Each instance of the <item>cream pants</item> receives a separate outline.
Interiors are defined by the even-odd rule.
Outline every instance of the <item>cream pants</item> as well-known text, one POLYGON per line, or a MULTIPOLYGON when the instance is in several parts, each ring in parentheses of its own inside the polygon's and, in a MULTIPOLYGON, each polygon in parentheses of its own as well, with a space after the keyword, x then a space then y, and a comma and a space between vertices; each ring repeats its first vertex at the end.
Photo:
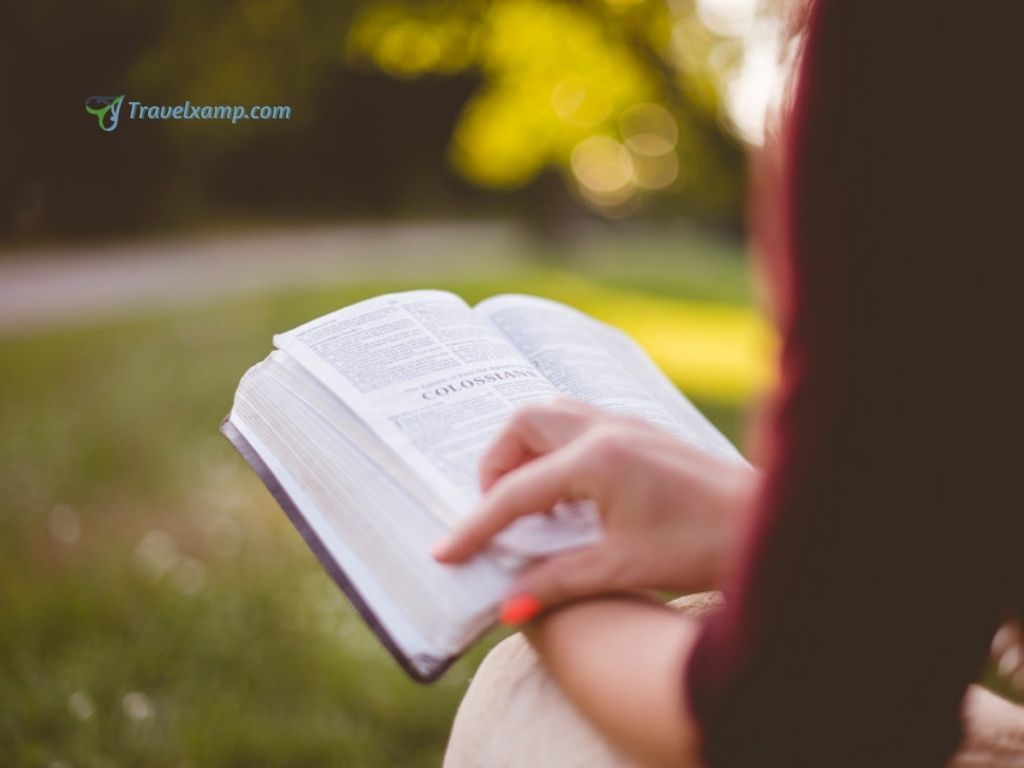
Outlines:
MULTIPOLYGON (((515 635, 498 644, 487 656, 470 685, 454 720, 443 768, 631 768, 636 765, 614 750, 575 710, 539 663, 538 659, 522 635, 515 635)), ((964 700, 965 739, 950 768, 1024 768, 1024 709, 977 686, 972 686, 964 700)), ((672 605, 689 614, 699 615, 718 603, 716 594, 708 593, 675 600, 672 605)))

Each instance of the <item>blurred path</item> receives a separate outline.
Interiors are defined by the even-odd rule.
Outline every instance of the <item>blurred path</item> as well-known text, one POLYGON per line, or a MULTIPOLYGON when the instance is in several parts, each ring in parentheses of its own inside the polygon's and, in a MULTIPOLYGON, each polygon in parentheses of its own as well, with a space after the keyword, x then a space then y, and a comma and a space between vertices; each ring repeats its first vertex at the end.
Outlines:
POLYGON ((514 262, 525 263, 525 233, 512 222, 432 223, 339 226, 326 228, 204 235, 183 238, 73 247, 31 248, 0 255, 0 336, 39 327, 63 325, 137 310, 276 288, 355 279, 431 278, 451 277, 472 269, 473 277, 503 272, 514 262))

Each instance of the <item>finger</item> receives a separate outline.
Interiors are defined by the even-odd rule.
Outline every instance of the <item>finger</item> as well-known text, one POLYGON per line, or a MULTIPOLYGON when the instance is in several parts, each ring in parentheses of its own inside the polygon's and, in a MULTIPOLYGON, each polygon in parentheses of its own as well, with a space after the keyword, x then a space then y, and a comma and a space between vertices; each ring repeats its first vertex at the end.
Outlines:
POLYGON ((564 445, 585 430, 599 412, 577 401, 559 400, 544 406, 527 406, 516 413, 492 444, 481 460, 479 470, 481 490, 488 491, 500 477, 530 460, 564 445))
POLYGON ((529 568, 519 576, 509 593, 514 597, 529 596, 545 609, 573 600, 604 593, 621 591, 629 586, 621 583, 620 559, 607 543, 552 556, 529 568))
POLYGON ((1024 679, 1024 635, 1020 621, 1015 620, 1005 622, 996 633, 992 641, 993 656, 996 660, 999 673, 1016 685, 1024 679))
POLYGON ((493 536, 515 520, 526 515, 546 511, 564 498, 577 498, 583 494, 586 478, 580 452, 568 446, 536 459, 503 476, 484 497, 473 517, 454 530, 450 537, 435 547, 432 554, 440 561, 453 563, 462 562, 485 547, 493 536))
POLYGON ((1002 624, 994 636, 992 641, 991 652, 994 657, 1000 657, 1013 646, 1024 641, 1021 635, 1019 627, 1017 623, 1008 621, 1002 624))
POLYGON ((481 489, 487 491, 498 478, 527 461, 564 445, 582 432, 600 412, 582 403, 565 399, 560 399, 543 406, 528 406, 518 411, 482 458, 480 466, 481 489))
POLYGON ((1019 643, 1011 646, 1002 654, 998 661, 998 669, 1000 674, 1006 677, 1014 677, 1019 670, 1024 669, 1024 653, 1019 643))

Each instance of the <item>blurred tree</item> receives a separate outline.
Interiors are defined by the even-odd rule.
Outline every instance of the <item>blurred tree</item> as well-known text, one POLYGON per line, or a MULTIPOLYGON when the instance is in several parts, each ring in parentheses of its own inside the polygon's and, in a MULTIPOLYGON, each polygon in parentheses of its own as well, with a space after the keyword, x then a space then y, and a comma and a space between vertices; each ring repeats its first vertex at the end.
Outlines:
POLYGON ((738 223, 743 175, 740 150, 720 124, 721 68, 737 45, 701 25, 691 0, 228 0, 214 5, 203 0, 96 0, 87 7, 50 0, 0 4, 0 64, 18 117, 5 122, 7 161, 0 171, 0 236, 79 234, 159 228, 229 218, 322 218, 497 212, 564 218, 569 207, 567 190, 602 215, 621 216, 635 211, 685 213, 738 223), (102 133, 84 110, 86 97, 120 94, 147 104, 285 104, 292 107, 291 121, 122 121, 116 132, 102 133))
POLYGON ((357 16, 348 34, 348 59, 357 65, 369 62, 395 77, 407 78, 477 69, 484 83, 468 102, 456 125, 450 152, 453 163, 467 178, 490 188, 517 188, 532 181, 545 166, 561 168, 590 206, 609 216, 633 212, 644 194, 672 193, 694 211, 729 216, 739 209, 741 178, 740 151, 718 121, 721 73, 708 63, 717 50, 717 67, 729 66, 729 47, 699 23, 693 2, 653 0, 444 0, 426 1, 369 3, 357 16))

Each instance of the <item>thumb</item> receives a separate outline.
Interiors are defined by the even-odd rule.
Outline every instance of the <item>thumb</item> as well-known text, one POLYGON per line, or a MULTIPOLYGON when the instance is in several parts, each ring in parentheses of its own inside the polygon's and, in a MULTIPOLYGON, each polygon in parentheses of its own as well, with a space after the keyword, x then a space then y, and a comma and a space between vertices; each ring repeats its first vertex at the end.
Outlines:
POLYGON ((502 622, 508 624, 519 624, 530 619, 543 608, 549 608, 571 600, 602 593, 621 591, 625 585, 619 583, 618 558, 604 544, 552 556, 525 570, 516 580, 510 591, 511 598, 505 602, 502 611, 502 622), (528 605, 533 609, 528 611, 522 609, 528 605))

